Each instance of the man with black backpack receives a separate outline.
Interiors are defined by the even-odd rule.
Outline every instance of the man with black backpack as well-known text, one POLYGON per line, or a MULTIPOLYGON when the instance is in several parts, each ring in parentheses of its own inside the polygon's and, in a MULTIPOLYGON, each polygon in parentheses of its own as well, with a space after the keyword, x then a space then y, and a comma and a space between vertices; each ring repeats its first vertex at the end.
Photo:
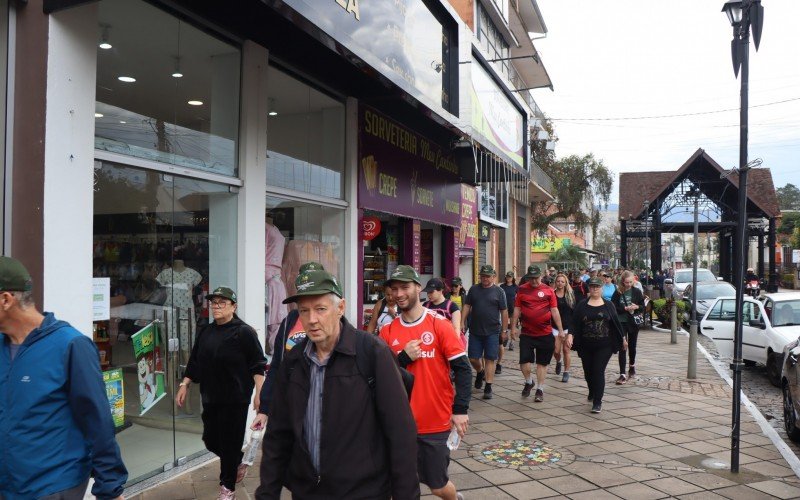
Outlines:
POLYGON ((335 277, 324 271, 309 271, 298 276, 296 293, 284 302, 296 302, 299 319, 307 336, 286 353, 275 376, 270 412, 260 471, 261 483, 256 492, 256 499, 279 499, 284 485, 296 498, 418 498, 420 494, 417 464, 416 428, 409 404, 407 391, 393 355, 386 345, 370 334, 357 330, 344 318, 345 302, 340 284, 335 277))

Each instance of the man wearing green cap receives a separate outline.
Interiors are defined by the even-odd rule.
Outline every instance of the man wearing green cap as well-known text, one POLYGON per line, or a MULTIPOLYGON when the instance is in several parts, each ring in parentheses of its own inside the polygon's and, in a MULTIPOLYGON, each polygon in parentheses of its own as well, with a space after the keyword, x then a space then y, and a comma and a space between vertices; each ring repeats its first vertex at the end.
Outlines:
POLYGON ((491 399, 493 395, 492 387, 496 364, 499 354, 501 339, 501 334, 505 334, 509 319, 505 293, 495 282, 496 273, 492 265, 485 265, 480 268, 480 283, 472 286, 466 296, 462 319, 462 331, 466 332, 468 318, 469 320, 469 338, 468 353, 471 364, 476 371, 475 388, 481 390, 485 379, 486 385, 484 389, 483 399, 491 399))
MULTIPOLYGON (((307 337, 302 322, 298 321, 299 317, 298 310, 295 308, 290 310, 288 314, 281 322, 275 339, 270 368, 267 372, 260 394, 260 403, 257 415, 251 425, 251 429, 256 430, 262 429, 265 425, 269 414, 269 405, 272 395, 275 376, 278 372, 284 356, 288 352, 301 341, 307 337)), ((295 287, 300 283, 300 276, 309 271, 325 271, 323 265, 317 262, 311 261, 300 265, 298 276, 295 281, 295 287)))
POLYGON ((282 486, 288 488, 295 498, 418 498, 420 494, 417 466, 416 430, 406 391, 395 359, 388 347, 370 334, 357 330, 344 318, 345 302, 339 281, 328 272, 319 270, 302 273, 297 280, 296 293, 286 299, 285 303, 295 303, 307 338, 286 352, 275 379, 260 471, 261 483, 254 496, 259 500, 280 498, 282 486), (357 356, 372 356, 373 374, 362 373, 357 356))
POLYGON ((33 304, 32 283, 29 273, 18 260, 0 256, 0 439, 3 457, 0 461, 0 498, 13 499, 44 498, 72 499, 84 497, 90 476, 94 477, 93 495, 103 499, 121 498, 128 475, 120 455, 100 367, 98 350, 92 340, 65 322, 56 320, 52 313, 41 314, 33 304))
POLYGON ((420 481, 428 485, 434 495, 450 500, 461 498, 448 474, 450 451, 447 445, 448 436, 453 428, 463 438, 469 423, 468 411, 470 392, 471 370, 462 344, 451 322, 442 315, 424 307, 419 298, 422 287, 420 276, 412 266, 401 265, 387 278, 387 285, 391 288, 401 315, 382 328, 379 335, 396 355, 399 363, 416 377, 411 399, 411 408, 417 425, 417 467, 420 481), (450 381, 451 368, 455 377, 455 391, 450 381))

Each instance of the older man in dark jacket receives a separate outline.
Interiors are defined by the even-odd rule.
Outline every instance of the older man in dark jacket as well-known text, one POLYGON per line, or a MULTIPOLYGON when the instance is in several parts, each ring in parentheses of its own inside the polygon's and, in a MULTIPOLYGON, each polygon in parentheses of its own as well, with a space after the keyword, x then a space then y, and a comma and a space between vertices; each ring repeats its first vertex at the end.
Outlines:
POLYGON ((344 319, 345 303, 338 280, 325 271, 311 271, 301 275, 297 293, 285 301, 297 303, 300 319, 308 337, 286 354, 276 378, 261 467, 261 484, 256 493, 256 499, 279 499, 283 485, 290 490, 294 498, 401 499, 419 498, 420 493, 417 466, 416 427, 396 360, 387 346, 365 332, 358 331, 344 319), (370 356, 372 363, 357 362, 356 356, 370 356), (363 373, 365 365, 374 367, 374 373, 363 373))

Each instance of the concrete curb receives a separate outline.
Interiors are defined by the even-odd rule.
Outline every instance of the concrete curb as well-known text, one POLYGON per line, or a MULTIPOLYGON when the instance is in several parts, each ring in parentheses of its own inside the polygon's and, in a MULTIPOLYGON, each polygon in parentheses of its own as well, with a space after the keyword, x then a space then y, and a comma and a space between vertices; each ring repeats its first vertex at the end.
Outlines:
MULTIPOLYGON (((769 438, 774 445, 798 478, 800 478, 800 459, 786 443, 773 427, 769 423, 756 406, 749 399, 742 391, 741 396, 741 402, 753 417, 758 424, 765 436, 769 438)), ((722 379, 733 389, 733 383, 732 379, 728 373, 728 368, 723 362, 714 358, 702 345, 698 343, 698 349, 715 369, 722 379)), ((653 330, 663 333, 670 333, 672 330, 654 327, 653 330)), ((683 336, 688 337, 689 333, 680 328, 677 332, 683 336)))

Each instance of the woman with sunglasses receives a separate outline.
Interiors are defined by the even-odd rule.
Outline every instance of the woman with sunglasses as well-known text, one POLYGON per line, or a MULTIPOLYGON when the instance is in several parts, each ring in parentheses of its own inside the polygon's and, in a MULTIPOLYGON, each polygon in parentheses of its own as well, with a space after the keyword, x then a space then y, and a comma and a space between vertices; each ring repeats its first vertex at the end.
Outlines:
POLYGON ((603 282, 601 294, 603 299, 607 301, 610 301, 617 289, 616 285, 615 285, 613 280, 612 271, 607 270, 602 273, 603 282))
POLYGON ((235 485, 243 480, 248 466, 241 463, 243 456, 241 448, 244 440, 247 414, 251 396, 254 388, 253 407, 258 412, 266 362, 265 355, 254 329, 237 317, 237 294, 229 287, 217 287, 207 298, 214 320, 199 332, 192 349, 175 401, 179 408, 184 404, 189 384, 198 382, 203 403, 203 431, 202 438, 208 450, 220 457, 220 488, 219 499, 225 500, 235 498, 235 485))
POLYGON ((616 310, 612 303, 602 298, 603 281, 597 278, 591 278, 588 283, 589 293, 588 299, 578 304, 574 310, 572 330, 573 336, 573 349, 576 349, 582 361, 585 378, 589 389, 588 400, 592 402, 592 413, 600 413, 602 408, 602 402, 605 386, 605 371, 612 354, 627 349, 627 338, 617 316, 616 310))
POLYGON ((616 382, 617 385, 625 384, 627 380, 635 375, 635 365, 636 351, 639 328, 633 315, 640 314, 645 310, 643 293, 635 285, 635 275, 630 271, 624 271, 621 276, 621 286, 613 296, 611 302, 615 305, 619 320, 628 337, 628 350, 629 368, 627 376, 625 371, 626 365, 626 351, 619 351, 619 358, 620 374, 616 382))

